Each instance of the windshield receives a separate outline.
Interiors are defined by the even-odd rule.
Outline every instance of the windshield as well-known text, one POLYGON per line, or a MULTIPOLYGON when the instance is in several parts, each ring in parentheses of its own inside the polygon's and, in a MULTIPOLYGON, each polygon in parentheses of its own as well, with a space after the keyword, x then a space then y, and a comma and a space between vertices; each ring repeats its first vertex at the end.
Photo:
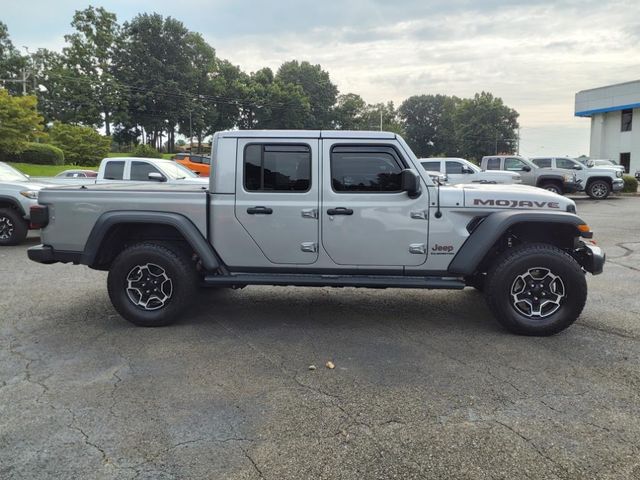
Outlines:
POLYGON ((9 182, 14 181, 29 181, 29 178, 14 168, 4 163, 0 163, 0 181, 5 181, 9 182))
POLYGON ((169 161, 161 162, 160 166, 165 174, 170 178, 175 180, 187 178, 198 178, 197 175, 187 168, 179 164, 169 161))

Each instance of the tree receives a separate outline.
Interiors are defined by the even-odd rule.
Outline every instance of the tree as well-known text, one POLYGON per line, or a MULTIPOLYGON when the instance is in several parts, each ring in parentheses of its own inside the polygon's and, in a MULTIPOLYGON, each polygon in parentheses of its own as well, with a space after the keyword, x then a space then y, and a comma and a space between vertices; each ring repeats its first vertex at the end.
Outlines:
POLYGON ((7 90, 0 88, 0 153, 5 155, 20 153, 28 142, 41 135, 42 129, 42 117, 37 114, 36 108, 37 100, 35 96, 11 96, 7 90))
POLYGON ((115 14, 109 12, 101 7, 97 8, 91 7, 75 12, 71 24, 76 31, 72 34, 64 36, 68 46, 63 49, 66 67, 65 71, 67 83, 67 91, 72 94, 76 103, 80 101, 84 104, 76 119, 78 122, 99 127, 104 124, 106 134, 110 136, 112 120, 118 121, 118 113, 123 110, 126 103, 126 92, 121 89, 113 74, 113 66, 114 56, 121 37, 120 27, 115 14))
POLYGON ((0 80, 5 80, 1 82, 10 94, 17 95, 23 92, 23 88, 22 84, 11 80, 22 80, 22 69, 26 68, 26 57, 21 56, 10 40, 7 25, 0 21, 0 80))
POLYGON ((337 86, 331 82, 329 73, 323 70, 320 65, 312 65, 306 61, 300 62, 294 60, 285 63, 281 65, 276 75, 276 79, 284 84, 292 84, 299 85, 309 101, 311 114, 306 121, 304 126, 307 128, 331 128, 332 120, 332 109, 335 103, 338 92, 337 86))
POLYGON ((456 155, 456 143, 454 123, 454 118, 459 98, 442 95, 418 95, 407 98, 401 105, 398 111, 404 125, 405 139, 418 157, 429 157, 438 155, 451 156, 456 155))
POLYGON ((386 103, 370 104, 367 107, 363 119, 363 128, 367 130, 379 130, 395 132, 402 135, 404 132, 404 127, 395 108, 394 103, 390 101, 386 103))
POLYGON ((456 111, 454 121, 458 147, 461 154, 467 158, 478 160, 485 155, 504 153, 513 153, 517 146, 517 130, 519 126, 517 119, 519 115, 515 110, 504 105, 502 99, 498 98, 487 92, 480 92, 470 99, 462 99, 456 111))
POLYGON ((345 130, 362 130, 367 129, 366 121, 367 111, 367 105, 360 95, 350 93, 338 96, 336 104, 333 109, 333 114, 334 128, 345 130))
POLYGON ((93 166, 98 164, 103 158, 107 157, 110 150, 111 138, 98 134, 92 127, 64 124, 56 121, 49 131, 49 142, 53 145, 63 150, 66 162, 71 164, 85 166, 93 166))

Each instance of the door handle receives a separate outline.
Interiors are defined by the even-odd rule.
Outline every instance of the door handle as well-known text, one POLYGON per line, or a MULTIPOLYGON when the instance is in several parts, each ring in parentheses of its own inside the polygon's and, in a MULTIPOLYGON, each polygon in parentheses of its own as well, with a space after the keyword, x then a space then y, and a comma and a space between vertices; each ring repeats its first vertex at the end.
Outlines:
POLYGON ((331 208, 327 210, 327 214, 332 216, 337 215, 351 215, 353 214, 353 210, 348 208, 342 207, 338 207, 336 208, 331 208))
POLYGON ((269 215, 273 213, 273 210, 270 208, 262 206, 255 206, 257 207, 253 207, 247 208, 247 213, 253 215, 258 214, 262 214, 269 215))

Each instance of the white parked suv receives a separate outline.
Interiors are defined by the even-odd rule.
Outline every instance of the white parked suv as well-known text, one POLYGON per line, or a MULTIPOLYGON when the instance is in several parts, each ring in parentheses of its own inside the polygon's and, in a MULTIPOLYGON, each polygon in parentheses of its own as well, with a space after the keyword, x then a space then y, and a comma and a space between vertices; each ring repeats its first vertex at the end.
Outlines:
POLYGON ((536 158, 530 158, 532 162, 541 168, 561 168, 575 171, 576 176, 587 195, 594 199, 603 199, 608 197, 611 192, 617 192, 622 190, 624 186, 623 178, 623 173, 620 169, 613 166, 585 166, 578 161, 574 159, 566 157, 538 157, 536 158))
POLYGON ((450 184, 467 184, 471 183, 492 184, 518 184, 523 182, 520 173, 505 171, 484 171, 472 163, 462 158, 448 157, 443 158, 434 157, 418 159, 425 170, 430 171, 439 172, 446 175, 450 184))

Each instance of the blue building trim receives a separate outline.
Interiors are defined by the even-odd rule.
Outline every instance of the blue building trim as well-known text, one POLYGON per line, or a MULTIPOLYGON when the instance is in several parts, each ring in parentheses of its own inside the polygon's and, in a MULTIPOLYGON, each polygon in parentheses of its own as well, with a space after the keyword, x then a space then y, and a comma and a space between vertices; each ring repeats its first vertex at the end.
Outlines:
POLYGON ((615 106, 583 111, 575 112, 575 116, 586 117, 592 116, 593 114, 617 111, 628 109, 640 108, 640 103, 636 103, 630 104, 625 105, 615 106))

